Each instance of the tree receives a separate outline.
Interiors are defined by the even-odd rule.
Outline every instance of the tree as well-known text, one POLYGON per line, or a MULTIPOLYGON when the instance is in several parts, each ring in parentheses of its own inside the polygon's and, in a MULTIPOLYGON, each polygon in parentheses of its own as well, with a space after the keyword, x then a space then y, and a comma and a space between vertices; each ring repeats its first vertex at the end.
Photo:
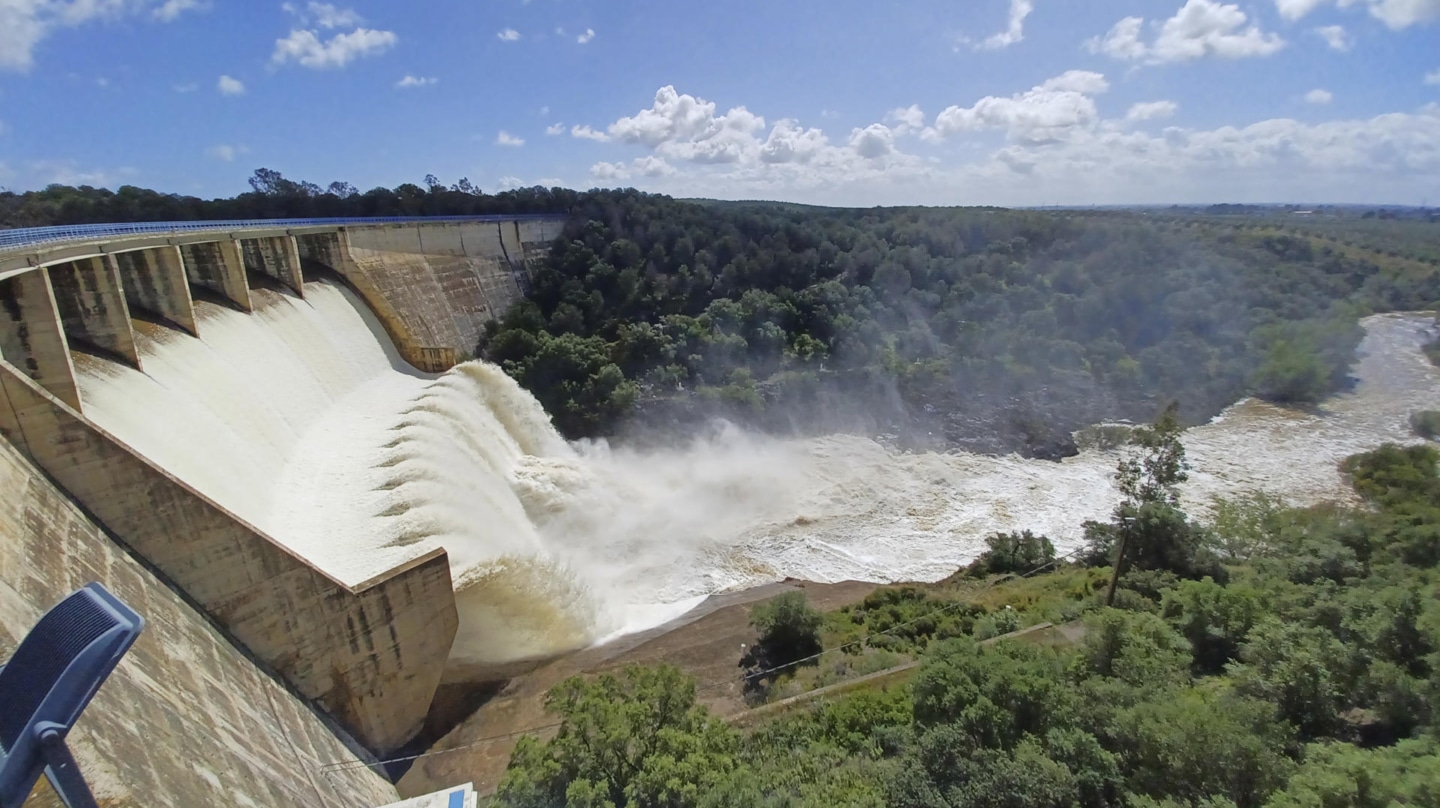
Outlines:
POLYGON ((555 806, 686 808, 699 805, 705 794, 722 782, 737 768, 738 738, 733 730, 695 704, 695 683, 672 666, 649 668, 629 666, 617 676, 606 674, 592 680, 574 676, 552 689, 546 698, 546 710, 562 717, 557 736, 546 742, 529 735, 519 741, 496 795, 497 804, 517 808, 551 808, 555 806))
POLYGON ((1183 577, 1197 577, 1203 573, 1224 574, 1209 546, 1213 541, 1204 529, 1190 522, 1179 506, 1178 485, 1188 479, 1188 464, 1180 437, 1182 429, 1178 416, 1178 405, 1173 402, 1165 408, 1152 426, 1136 430, 1133 441, 1139 448, 1124 455, 1117 464, 1115 481, 1123 497, 1109 523, 1088 522, 1084 525, 1086 541, 1085 560, 1096 565, 1111 563, 1114 567, 1106 604, 1113 602, 1115 589, 1127 560, 1137 570, 1167 570, 1183 577))
POLYGON ((1035 535, 1028 530, 1017 532, 993 534, 986 539, 988 550, 972 564, 971 571, 978 574, 1029 573, 1055 561, 1055 549, 1048 537, 1035 535))
POLYGON ((747 670, 747 688, 753 689, 761 687, 761 679, 774 678, 776 668, 793 665, 817 654, 822 650, 820 631, 824 619, 822 614, 810 606, 804 592, 791 590, 756 606, 751 615, 750 624, 758 633, 757 643, 740 662, 747 670))

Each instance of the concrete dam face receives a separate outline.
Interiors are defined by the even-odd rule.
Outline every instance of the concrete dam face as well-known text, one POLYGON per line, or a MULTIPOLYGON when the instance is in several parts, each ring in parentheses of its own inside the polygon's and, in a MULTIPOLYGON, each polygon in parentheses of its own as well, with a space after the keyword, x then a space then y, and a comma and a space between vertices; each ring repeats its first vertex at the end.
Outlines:
POLYGON ((253 289, 251 314, 204 302, 195 304, 200 338, 158 326, 137 330, 136 343, 143 369, 84 355, 75 364, 87 417, 150 460, 347 585, 356 585, 440 548, 447 550, 460 620, 446 672, 450 679, 501 676, 514 664, 571 650, 626 627, 627 616, 585 561, 585 547, 561 546, 537 527, 530 511, 542 506, 531 490, 548 475, 551 491, 563 484, 560 475, 581 473, 573 452, 532 397, 494 365, 469 361, 438 375, 418 371, 402 360, 376 317, 354 293, 334 281, 307 282, 304 297, 253 289))

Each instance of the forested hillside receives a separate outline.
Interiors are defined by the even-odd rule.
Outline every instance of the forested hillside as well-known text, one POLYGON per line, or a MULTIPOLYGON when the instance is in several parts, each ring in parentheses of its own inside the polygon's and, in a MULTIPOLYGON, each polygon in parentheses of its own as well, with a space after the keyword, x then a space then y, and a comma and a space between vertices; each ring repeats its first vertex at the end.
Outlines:
POLYGON ((757 204, 708 205, 621 191, 585 194, 546 265, 534 272, 532 293, 489 331, 479 350, 532 389, 569 436, 606 434, 637 410, 647 425, 685 425, 714 413, 777 430, 860 428, 920 443, 1053 456, 1067 452, 1069 431, 1105 418, 1149 419, 1165 400, 1179 399, 1185 420, 1202 421, 1248 393, 1302 405, 1344 386, 1359 333, 1356 317, 1374 310, 1425 307, 1440 299, 1440 269, 1394 266, 1299 236, 1196 221, 1153 221, 1139 215, 963 209, 838 210, 757 204))

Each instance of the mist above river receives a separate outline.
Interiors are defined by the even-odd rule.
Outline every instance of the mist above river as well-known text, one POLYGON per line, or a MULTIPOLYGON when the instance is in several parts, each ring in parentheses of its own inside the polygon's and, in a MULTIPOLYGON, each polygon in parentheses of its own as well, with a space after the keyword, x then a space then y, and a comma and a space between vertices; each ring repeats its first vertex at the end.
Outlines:
MULTIPOLYGON (((473 361, 436 376, 405 366, 364 304, 338 285, 306 285, 306 300, 260 291, 253 316, 198 302, 202 340, 157 327, 144 329, 140 348, 146 373, 88 357, 79 362, 87 416, 166 469, 342 580, 355 584, 439 545, 448 551, 462 620, 453 658, 467 665, 497 665, 557 653, 665 621, 710 594, 790 577, 818 580, 937 580, 976 557, 993 531, 1027 529, 1048 535, 1063 552, 1078 545, 1084 520, 1106 517, 1119 497, 1110 480, 1116 454, 1091 450, 1059 463, 963 453, 904 453, 852 434, 789 440, 749 434, 721 422, 684 445, 647 451, 561 439, 535 400, 495 366, 473 361)), ((1262 489, 1299 504, 1348 495, 1335 464, 1343 457, 1387 441, 1409 441, 1408 414, 1440 403, 1440 373, 1418 352, 1431 318, 1413 315, 1368 317, 1355 389, 1306 414, 1247 400, 1183 436, 1194 468, 1183 491, 1188 508, 1202 511, 1213 496, 1262 489)))

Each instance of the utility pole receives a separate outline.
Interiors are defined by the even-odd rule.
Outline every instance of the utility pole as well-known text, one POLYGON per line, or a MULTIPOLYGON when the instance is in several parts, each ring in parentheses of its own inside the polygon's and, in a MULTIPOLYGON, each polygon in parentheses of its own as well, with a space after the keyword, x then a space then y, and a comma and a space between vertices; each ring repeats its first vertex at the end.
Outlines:
POLYGON ((1107 608, 1112 606, 1120 574, 1129 533, 1135 517, 1123 517, 1121 522, 1120 540, 1105 604, 1107 608))

